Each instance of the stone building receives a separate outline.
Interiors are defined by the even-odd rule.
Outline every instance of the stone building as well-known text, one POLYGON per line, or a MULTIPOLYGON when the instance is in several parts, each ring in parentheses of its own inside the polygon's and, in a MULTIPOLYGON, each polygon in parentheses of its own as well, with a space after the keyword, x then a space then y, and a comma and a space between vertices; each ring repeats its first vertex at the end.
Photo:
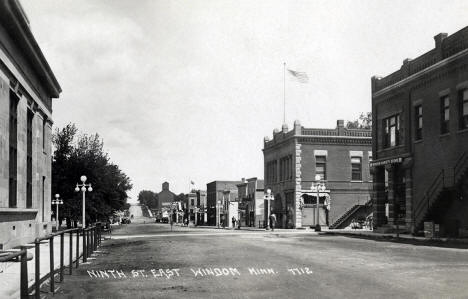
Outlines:
POLYGON ((449 36, 443 32, 435 36, 435 48, 414 59, 405 59, 400 69, 383 78, 372 77, 373 146, 373 169, 375 196, 374 222, 378 230, 393 230, 398 225, 408 231, 415 232, 422 230, 424 222, 434 222, 440 225, 440 232, 456 236, 460 230, 468 228, 468 196, 462 191, 467 187, 468 151, 468 27, 449 36))
POLYGON ((207 204, 207 192, 204 190, 196 190, 196 224, 199 225, 205 225, 207 222, 207 208, 206 210, 207 204))
POLYGON ((264 180, 258 180, 256 177, 245 180, 243 177, 242 182, 243 183, 237 184, 238 191, 239 211, 240 220, 242 226, 246 226, 253 227, 258 226, 263 227, 264 217, 264 180))
POLYGON ((51 162, 52 98, 58 98, 61 92, 61 88, 37 43, 30 29, 28 19, 19 2, 12 0, 0 1, 0 249, 10 248, 28 242, 51 231, 51 162))
POLYGON ((271 189, 275 199, 271 203, 271 210, 277 215, 277 226, 285 228, 298 228, 315 225, 316 193, 311 188, 315 181, 315 175, 319 174, 327 189, 319 194, 319 219, 321 225, 336 227, 340 227, 356 213, 368 207, 371 202, 370 195, 371 177, 369 171, 369 162, 372 158, 371 149, 371 130, 361 129, 345 129, 343 120, 338 120, 336 129, 314 129, 302 127, 298 120, 294 124, 294 128, 289 132, 287 125, 283 125, 282 131, 274 130, 272 139, 265 137, 263 150, 264 160, 265 190, 271 189))
POLYGON ((168 217, 172 217, 174 222, 178 223, 183 221, 183 212, 182 214, 183 206, 183 202, 176 202, 177 195, 170 191, 168 182, 164 182, 162 185, 162 190, 158 194, 158 198, 157 213, 164 215, 168 213, 172 210, 173 214, 168 217))
POLYGON ((232 224, 230 220, 233 216, 238 217, 237 205, 238 205, 237 199, 238 197, 237 193, 238 191, 236 185, 242 182, 240 181, 214 181, 207 184, 207 201, 208 225, 215 226, 219 225, 225 227, 232 227, 232 224))

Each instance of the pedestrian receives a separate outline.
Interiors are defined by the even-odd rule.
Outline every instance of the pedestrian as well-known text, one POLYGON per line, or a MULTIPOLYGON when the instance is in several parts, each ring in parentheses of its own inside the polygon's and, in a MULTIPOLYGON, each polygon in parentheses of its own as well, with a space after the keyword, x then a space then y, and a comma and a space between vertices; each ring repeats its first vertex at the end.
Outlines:
POLYGON ((236 219, 233 215, 232 220, 232 226, 234 230, 235 228, 236 224, 235 226, 236 222, 236 219))
POLYGON ((270 227, 273 232, 276 224, 276 216, 273 212, 270 216, 270 227))

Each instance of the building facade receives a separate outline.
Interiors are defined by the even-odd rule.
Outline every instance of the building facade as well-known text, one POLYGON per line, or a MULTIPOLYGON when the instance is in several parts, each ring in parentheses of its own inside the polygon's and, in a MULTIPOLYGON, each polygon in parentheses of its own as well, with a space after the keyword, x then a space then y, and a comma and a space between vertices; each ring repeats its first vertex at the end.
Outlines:
POLYGON ((253 227, 258 226, 263 227, 264 221, 264 211, 265 207, 264 202, 264 180, 259 180, 255 177, 246 180, 242 178, 242 183, 237 184, 238 191, 239 211, 239 218, 242 226, 246 226, 253 227))
POLYGON ((207 223, 207 192, 204 190, 197 190, 196 193, 196 211, 195 215, 196 219, 196 224, 199 225, 206 225, 207 223))
POLYGON ((51 145, 52 123, 52 99, 59 97, 61 89, 54 75, 42 53, 29 27, 29 22, 18 0, 0 1, 0 249, 11 248, 31 241, 38 236, 42 236, 51 231, 51 161, 52 150, 51 145))
POLYGON ((404 227, 407 231, 415 233, 423 229, 424 222, 434 222, 440 225, 441 232, 456 235, 461 228, 468 228, 468 198, 463 191, 467 184, 468 142, 468 27, 449 36, 443 32, 435 36, 435 48, 415 59, 405 59, 400 69, 383 78, 374 76, 372 80, 373 144, 373 160, 372 164, 375 196, 374 226, 378 229, 384 230, 404 227))
MULTIPOLYGON (((321 181, 325 183, 327 189, 319 194, 319 220, 321 225, 332 226, 346 213, 358 205, 363 205, 369 202, 370 196, 371 177, 369 171, 369 162, 372 158, 371 147, 371 130, 359 129, 348 129, 344 127, 344 121, 338 120, 336 129, 313 129, 301 127, 299 121, 295 121, 293 130, 288 131, 287 125, 283 125, 282 131, 274 130, 272 139, 265 137, 263 150, 264 160, 265 190, 271 189, 275 199, 270 203, 270 210, 277 215, 277 227, 290 228, 298 228, 315 225, 317 192, 312 189, 317 174, 321 176, 321 181)), ((269 203, 265 202, 265 217, 267 217, 269 203)))
POLYGON ((214 181, 207 184, 207 224, 211 226, 232 227, 231 218, 234 216, 237 220, 238 214, 237 208, 238 204, 237 200, 238 196, 237 184, 241 183, 241 181, 214 181))

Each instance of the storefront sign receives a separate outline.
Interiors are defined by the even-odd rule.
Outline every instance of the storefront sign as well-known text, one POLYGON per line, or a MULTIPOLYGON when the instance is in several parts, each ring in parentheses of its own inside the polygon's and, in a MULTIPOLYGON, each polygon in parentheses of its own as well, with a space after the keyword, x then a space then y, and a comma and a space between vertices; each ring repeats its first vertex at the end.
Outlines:
POLYGON ((382 166, 390 164, 402 163, 403 159, 404 158, 399 157, 397 158, 393 158, 382 160, 372 161, 370 164, 371 167, 382 166))

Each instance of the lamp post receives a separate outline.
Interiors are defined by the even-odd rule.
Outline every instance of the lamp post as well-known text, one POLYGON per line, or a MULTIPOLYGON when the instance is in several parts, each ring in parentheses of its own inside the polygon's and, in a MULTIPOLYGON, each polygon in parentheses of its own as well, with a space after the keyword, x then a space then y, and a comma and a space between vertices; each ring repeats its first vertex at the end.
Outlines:
POLYGON ((76 184, 75 191, 76 192, 82 191, 82 227, 85 228, 85 191, 92 192, 93 190, 91 183, 87 184, 85 183, 87 179, 87 177, 83 175, 80 178, 82 184, 76 184))
MULTIPOLYGON (((320 191, 325 191, 325 184, 323 183, 321 183, 321 177, 318 173, 315 177, 315 182, 316 180, 315 186, 316 192, 317 190, 316 203, 316 215, 315 219, 316 219, 315 231, 321 231, 321 227, 319 221, 319 199, 320 191)), ((312 189, 314 189, 314 186, 312 186, 312 189)))
POLYGON ((56 231, 60 230, 59 229, 59 205, 63 204, 63 202, 60 198, 60 196, 59 194, 55 194, 55 199, 52 200, 52 204, 55 204, 56 206, 56 231))
POLYGON ((217 200, 216 205, 216 209, 217 223, 217 227, 220 228, 220 215, 221 201, 219 200, 217 200))
POLYGON ((224 214, 223 228, 227 227, 226 226, 226 222, 228 223, 228 227, 229 227, 230 219, 228 219, 229 214, 230 198, 229 199, 230 190, 229 190, 225 188, 223 191, 223 216, 224 214), (227 199, 226 197, 227 194, 227 199))
POLYGON ((270 188, 268 188, 266 194, 264 196, 264 200, 267 200, 267 223, 266 230, 269 230, 270 224, 270 218, 269 220, 270 214, 270 200, 274 200, 274 196, 271 194, 272 192, 270 188))

